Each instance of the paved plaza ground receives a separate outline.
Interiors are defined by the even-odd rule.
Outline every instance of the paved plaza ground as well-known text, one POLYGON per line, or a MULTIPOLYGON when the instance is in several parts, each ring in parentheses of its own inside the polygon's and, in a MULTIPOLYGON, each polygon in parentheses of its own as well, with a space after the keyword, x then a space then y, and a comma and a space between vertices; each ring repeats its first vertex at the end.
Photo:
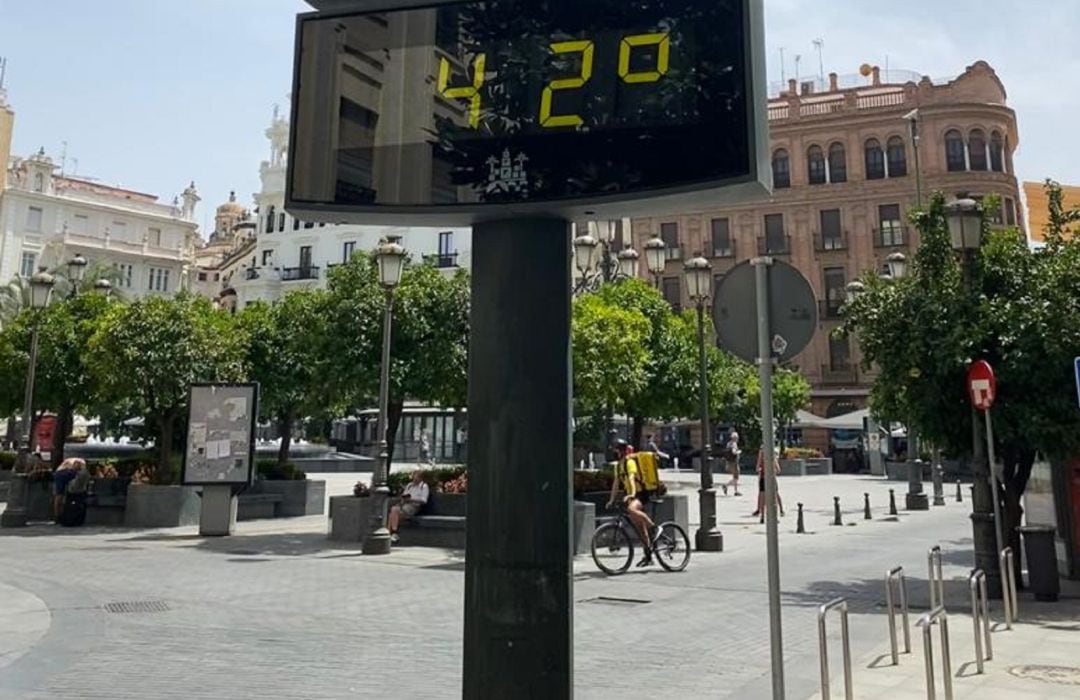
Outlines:
MULTIPOLYGON (((35 526, 22 531, 0 531, 0 700, 298 698, 460 698, 463 574, 463 553, 426 549, 401 549, 374 559, 326 539, 326 517, 240 523, 236 537, 212 540, 199 539, 193 528, 153 531, 35 526)), ((913 654, 903 656, 900 668, 886 668, 888 644, 882 578, 887 568, 901 564, 908 569, 913 609, 920 613, 927 608, 926 551, 934 543, 943 546, 957 698, 1080 699, 1080 686, 1021 677, 1020 665, 1080 666, 1080 598, 1065 597, 1058 605, 1023 601, 1024 622, 1013 631, 994 633, 995 655, 984 676, 974 677, 966 578, 973 563, 969 501, 887 519, 888 488, 896 488, 901 508, 904 485, 863 477, 837 476, 780 479, 789 515, 781 521, 784 633, 788 698, 816 697, 819 687, 816 615, 818 606, 840 595, 850 600, 856 698, 925 698, 921 639, 913 628, 913 654), (806 503, 808 535, 795 535, 795 502, 806 503), (831 526, 833 494, 842 497, 846 526, 831 526), (862 493, 871 493, 875 519, 862 520, 862 493)), ((748 478, 743 498, 720 497, 720 523, 726 540, 723 554, 695 554, 686 573, 667 574, 655 569, 605 578, 586 556, 575 561, 575 695, 580 698, 770 698, 764 526, 749 517, 757 484, 748 478)), ((692 523, 697 513, 693 474, 669 475, 675 491, 690 496, 692 523)), ((348 492, 358 475, 326 475, 330 493, 348 492)), ((842 697, 838 639, 833 639, 834 697, 842 697)))

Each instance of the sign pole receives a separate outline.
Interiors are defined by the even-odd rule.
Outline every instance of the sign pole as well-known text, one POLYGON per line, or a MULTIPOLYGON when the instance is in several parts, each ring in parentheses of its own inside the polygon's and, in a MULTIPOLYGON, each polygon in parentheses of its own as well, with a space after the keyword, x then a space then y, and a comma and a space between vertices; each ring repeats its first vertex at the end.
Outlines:
POLYGON ((783 650, 780 595, 780 577, 778 543, 777 496, 776 472, 773 468, 776 459, 774 439, 775 435, 772 392, 773 358, 770 340, 771 327, 769 309, 768 277, 772 259, 768 257, 754 258, 757 315, 758 364, 761 389, 761 421, 766 485, 765 500, 767 547, 768 591, 770 619, 770 635, 773 700, 783 700, 785 696, 783 662, 783 650))
MULTIPOLYGON (((994 437, 990 407, 984 411, 988 462, 992 492, 993 512, 995 528, 996 545, 999 555, 1005 547, 1003 532, 1003 525, 1000 501, 999 481, 996 471, 996 462, 994 442, 994 437)), ((999 562, 1002 569, 1001 573, 1003 586, 1007 578, 1007 573, 1004 569, 1004 564, 999 556, 999 562)))

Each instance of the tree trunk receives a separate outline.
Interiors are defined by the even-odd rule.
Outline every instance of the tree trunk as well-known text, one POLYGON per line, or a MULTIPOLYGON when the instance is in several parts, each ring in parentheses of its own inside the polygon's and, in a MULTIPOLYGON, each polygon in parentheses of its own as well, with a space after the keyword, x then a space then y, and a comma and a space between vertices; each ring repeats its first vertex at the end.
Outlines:
POLYGON ((291 445, 293 422, 293 415, 292 411, 285 410, 279 415, 278 422, 278 430, 280 439, 280 443, 277 460, 278 466, 282 467, 288 462, 291 445))
POLYGON ((67 438, 71 435, 73 420, 73 409, 69 406, 63 406, 58 413, 53 439, 51 462, 54 469, 63 462, 65 455, 65 446, 67 438))
POLYGON ((632 417, 632 426, 631 443, 636 449, 642 446, 643 442, 642 442, 644 423, 644 417, 642 416, 636 415, 632 417))
POLYGON ((155 483, 162 484, 168 484, 172 482, 171 465, 172 442, 174 430, 174 419, 170 417, 159 418, 159 431, 158 460, 154 478, 155 483))
POLYGON ((1003 533, 1005 544, 1013 549, 1014 571, 1018 588, 1022 588, 1021 563, 1022 559, 1021 552, 1022 540, 1017 528, 1023 524, 1023 513, 1022 498, 1031 475, 1036 455, 1034 450, 1025 446, 1007 445, 1002 447, 1003 470, 1002 489, 998 490, 997 496, 1002 499, 1003 533))
POLYGON ((389 472, 389 465, 393 464, 394 448, 396 441, 396 437, 400 424, 403 412, 403 402, 395 401, 391 401, 388 406, 386 441, 387 441, 388 467, 387 471, 389 472))

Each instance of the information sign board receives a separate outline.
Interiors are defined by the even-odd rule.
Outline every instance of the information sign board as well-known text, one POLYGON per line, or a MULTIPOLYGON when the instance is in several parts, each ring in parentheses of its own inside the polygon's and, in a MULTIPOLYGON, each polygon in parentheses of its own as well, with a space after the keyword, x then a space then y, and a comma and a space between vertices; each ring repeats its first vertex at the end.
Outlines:
POLYGON ((250 484, 253 478, 254 462, 255 429, 258 410, 258 384, 192 384, 189 393, 189 421, 184 456, 182 482, 186 485, 237 485, 250 484))

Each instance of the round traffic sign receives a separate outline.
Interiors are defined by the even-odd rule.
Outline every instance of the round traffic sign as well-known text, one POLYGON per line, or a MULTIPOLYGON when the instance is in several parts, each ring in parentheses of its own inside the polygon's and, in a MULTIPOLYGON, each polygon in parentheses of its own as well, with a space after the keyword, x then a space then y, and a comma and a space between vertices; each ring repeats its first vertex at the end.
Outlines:
POLYGON ((983 359, 971 364, 967 374, 967 387, 972 405, 978 410, 987 411, 993 406, 997 392, 997 380, 991 365, 983 359))

